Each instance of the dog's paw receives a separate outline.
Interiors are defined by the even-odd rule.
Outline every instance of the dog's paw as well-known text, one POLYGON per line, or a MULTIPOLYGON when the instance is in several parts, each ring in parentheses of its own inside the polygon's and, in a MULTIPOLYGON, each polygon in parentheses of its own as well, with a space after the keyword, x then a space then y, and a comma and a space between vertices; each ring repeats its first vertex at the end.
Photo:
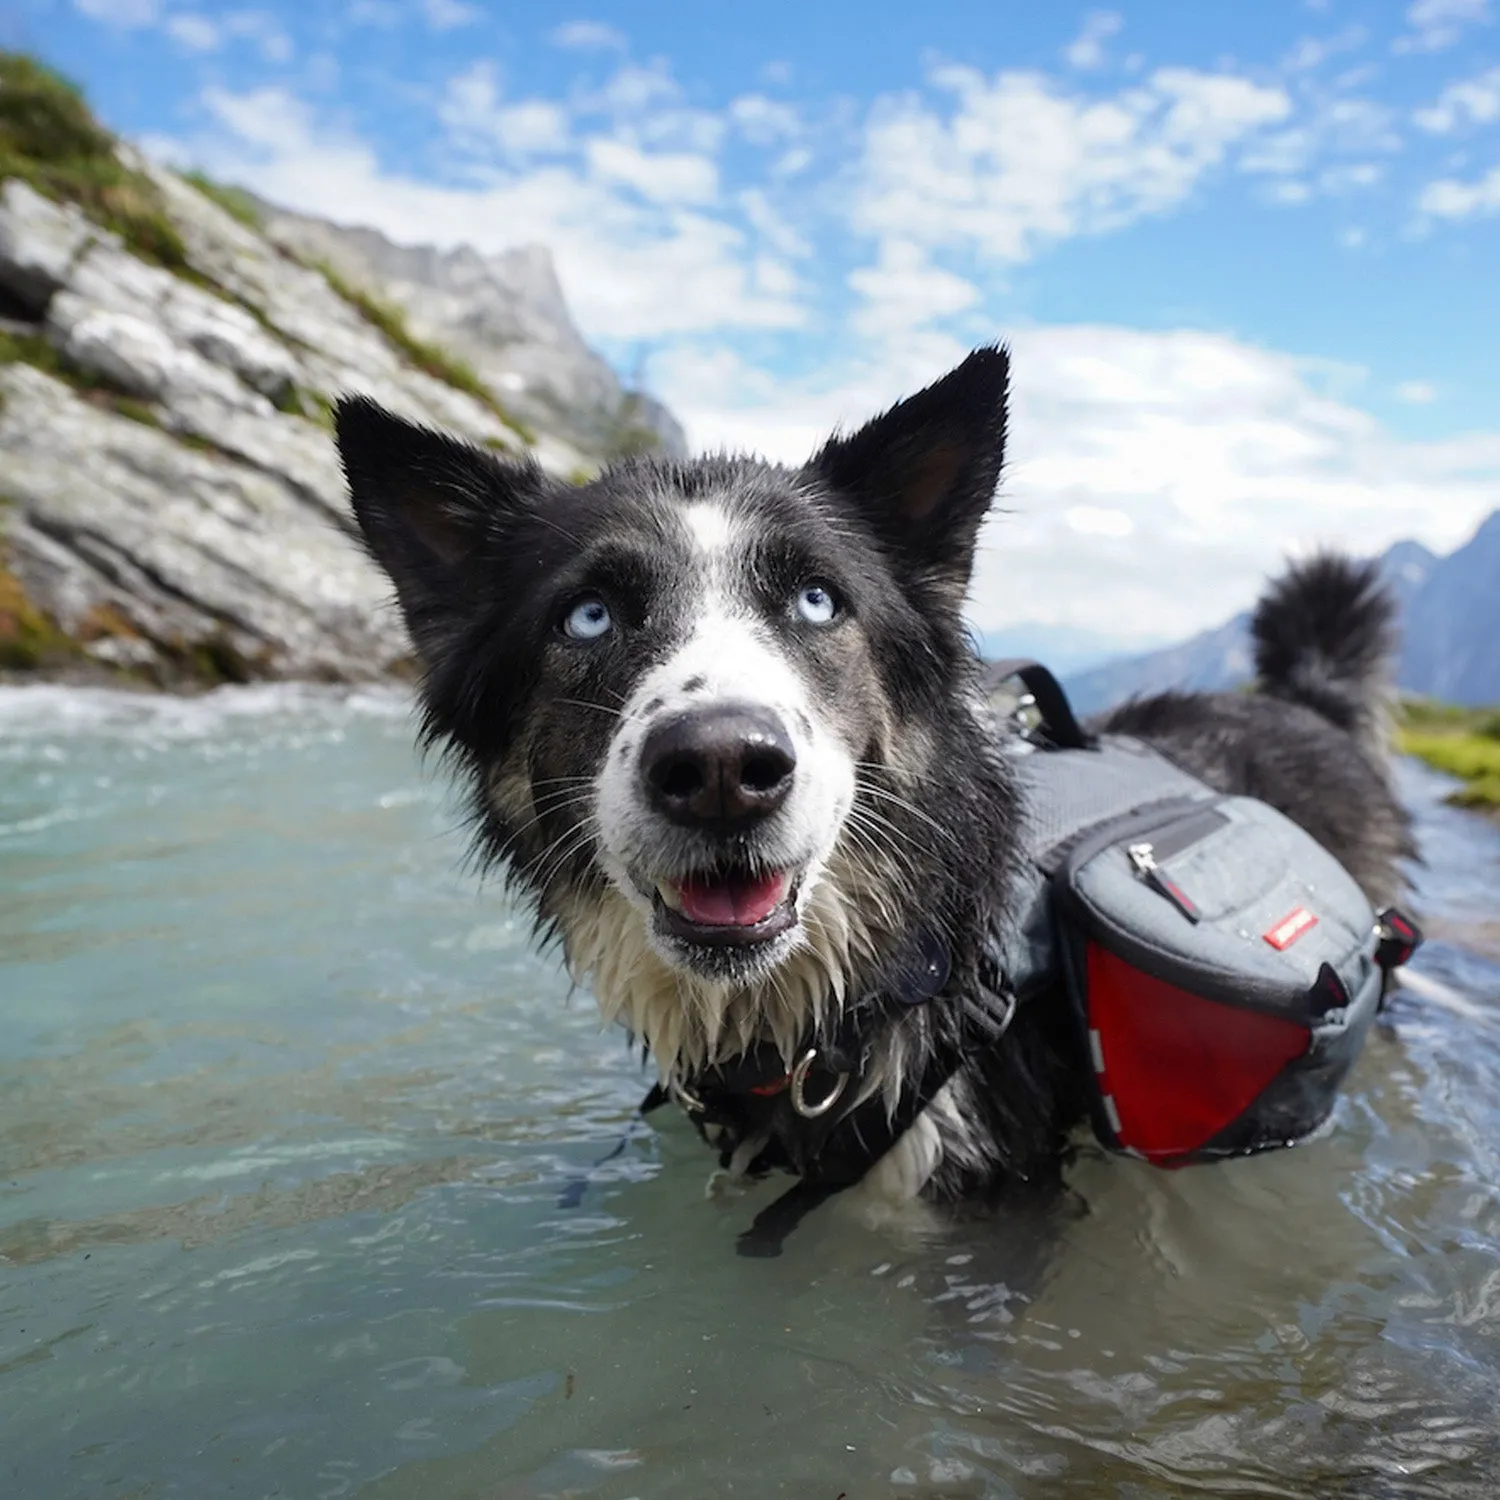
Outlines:
POLYGON ((722 1168, 712 1171, 705 1184, 705 1198, 709 1200, 724 1199, 740 1196, 747 1186, 747 1181, 743 1174, 735 1171, 731 1168, 722 1168))

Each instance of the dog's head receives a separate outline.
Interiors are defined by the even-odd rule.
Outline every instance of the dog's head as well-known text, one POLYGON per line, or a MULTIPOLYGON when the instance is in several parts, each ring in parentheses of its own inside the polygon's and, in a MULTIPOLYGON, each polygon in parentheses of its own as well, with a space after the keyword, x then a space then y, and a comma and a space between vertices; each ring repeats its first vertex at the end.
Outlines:
POLYGON ((945 859, 944 751, 966 715, 970 657, 959 618, 978 532, 997 484, 1004 441, 1007 355, 989 348, 855 433, 833 439, 799 471, 723 456, 679 463, 637 458, 579 487, 400 420, 360 398, 340 405, 337 433, 358 521, 371 553, 392 578, 420 661, 429 731, 461 756, 475 783, 486 846, 531 893, 603 1000, 663 1053, 713 1056, 728 1028, 792 1036, 857 962, 912 919, 924 871, 945 859))

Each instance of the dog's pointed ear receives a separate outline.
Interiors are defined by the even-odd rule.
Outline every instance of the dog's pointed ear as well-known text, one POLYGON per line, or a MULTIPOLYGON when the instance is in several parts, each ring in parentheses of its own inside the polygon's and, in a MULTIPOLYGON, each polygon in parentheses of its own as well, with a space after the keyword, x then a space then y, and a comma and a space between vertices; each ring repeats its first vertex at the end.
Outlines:
POLYGON ((370 554, 392 580, 408 629, 420 655, 427 661, 479 605, 479 581, 487 553, 493 552, 506 521, 539 499, 545 483, 535 466, 508 462, 454 438, 401 419, 366 397, 341 399, 335 414, 336 440, 350 492, 354 515, 370 554))
POLYGON ((957 603, 967 588, 979 529, 990 507, 1001 472, 1006 431, 1009 355, 1003 347, 988 347, 976 351, 948 375, 882 414, 852 434, 831 439, 807 466, 823 483, 855 501, 878 537, 912 576, 927 580, 957 603))

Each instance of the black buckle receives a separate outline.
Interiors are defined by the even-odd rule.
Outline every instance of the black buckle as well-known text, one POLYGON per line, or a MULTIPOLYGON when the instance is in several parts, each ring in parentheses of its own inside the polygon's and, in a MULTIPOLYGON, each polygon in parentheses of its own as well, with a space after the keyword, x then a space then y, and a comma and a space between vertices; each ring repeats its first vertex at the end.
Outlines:
POLYGON ((1412 919, 1395 907, 1387 907, 1377 915, 1375 931, 1377 942, 1375 957, 1377 965, 1388 974, 1409 962, 1424 940, 1422 931, 1412 919))

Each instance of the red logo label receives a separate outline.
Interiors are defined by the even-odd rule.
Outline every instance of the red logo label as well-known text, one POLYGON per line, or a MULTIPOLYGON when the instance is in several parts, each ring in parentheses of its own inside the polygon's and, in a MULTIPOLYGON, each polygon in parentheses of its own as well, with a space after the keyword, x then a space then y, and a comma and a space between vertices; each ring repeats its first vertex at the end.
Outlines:
POLYGON ((1318 918, 1304 907, 1298 907, 1263 934, 1263 939, 1278 951, 1284 951, 1318 923, 1318 918))

